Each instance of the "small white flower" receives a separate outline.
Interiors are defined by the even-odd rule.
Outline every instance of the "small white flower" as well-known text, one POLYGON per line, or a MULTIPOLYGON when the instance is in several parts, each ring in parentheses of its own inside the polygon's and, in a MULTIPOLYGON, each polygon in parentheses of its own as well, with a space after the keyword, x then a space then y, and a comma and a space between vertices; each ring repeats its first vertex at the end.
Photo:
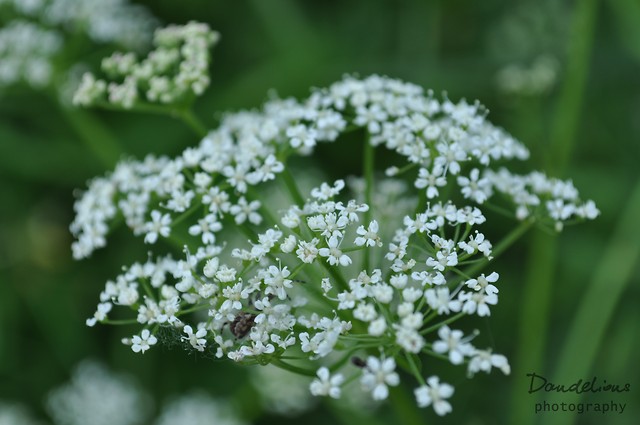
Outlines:
POLYGON ((302 262, 310 264, 314 261, 317 256, 319 252, 317 245, 319 241, 316 237, 310 241, 299 241, 298 245, 298 249, 296 251, 297 256, 302 262))
POLYGON ((369 247, 378 246, 382 246, 382 242, 377 232, 379 231, 379 226, 377 221, 373 220, 369 225, 367 230, 363 226, 359 226, 356 232, 359 236, 355 240, 355 246, 364 246, 369 247))
POLYGON ((317 133, 315 129, 309 129, 306 125, 300 124, 295 126, 287 128, 286 134, 290 139, 290 145, 294 148, 310 149, 314 147, 316 143, 317 133))
POLYGON ((499 291, 497 287, 492 284, 498 280, 499 276, 497 272, 492 272, 489 276, 485 276, 484 273, 476 279, 471 279, 466 282, 467 287, 476 291, 484 291, 488 295, 497 294, 499 291))
POLYGON ((291 235, 284 239, 284 240, 280 246, 281 251, 285 253, 289 253, 293 251, 296 247, 297 243, 296 237, 293 235, 291 235))
POLYGON ((336 180, 333 187, 329 186, 327 183, 323 182, 319 188, 313 188, 311 191, 311 196, 316 199, 320 201, 325 201, 337 196, 340 192, 345 186, 345 181, 340 179, 336 180))
POLYGON ((324 294, 326 294, 332 289, 332 285, 329 278, 323 278, 321 281, 321 287, 324 294))
POLYGON ((440 169, 436 168, 433 172, 429 172, 426 168, 420 168, 418 177, 414 183, 415 187, 419 189, 427 188, 426 192, 427 198, 432 199, 438 196, 439 192, 438 187, 442 187, 446 186, 447 182, 446 178, 443 176, 441 167, 440 169))
POLYGON ((113 306, 113 304, 109 302, 104 303, 99 303, 93 317, 86 320, 86 326, 93 327, 99 321, 106 319, 107 315, 111 310, 113 306))
POLYGON ((457 182, 461 187, 461 191, 464 197, 468 199, 471 199, 480 204, 484 203, 492 194, 490 182, 488 179, 479 179, 479 170, 475 168, 472 169, 469 177, 459 176, 458 175, 457 182))
POLYGON ((428 407, 429 405, 433 405, 434 410, 438 415, 443 416, 453 410, 449 402, 445 400, 453 395, 454 389, 451 385, 444 383, 440 384, 438 376, 432 376, 427 379, 427 384, 417 388, 414 391, 417 403, 419 407, 428 407))
POLYGON ((335 399, 340 398, 341 394, 340 386, 343 382, 344 378, 342 374, 337 374, 331 377, 329 370, 325 367, 321 367, 317 372, 318 378, 314 379, 310 385, 310 391, 313 396, 329 396, 335 399))
POLYGON ((192 347, 199 351, 204 351, 206 343, 206 339, 204 338, 207 334, 207 330, 204 327, 199 329, 196 333, 194 333, 192 327, 188 325, 186 325, 183 330, 188 336, 180 338, 184 341, 189 341, 192 347))
POLYGON ((260 201, 256 200, 249 202, 243 197, 240 197, 237 204, 230 207, 229 211, 234 217, 236 224, 242 224, 247 220, 253 224, 257 225, 262 222, 262 217, 259 213, 255 212, 260 209, 261 205, 260 201))
POLYGON ((388 396, 388 386, 397 386, 400 381, 399 375, 395 371, 396 364, 393 358, 385 358, 383 357, 379 359, 369 355, 360 381, 364 389, 372 392, 372 396, 374 400, 385 400, 388 396))
POLYGON ((444 325, 438 331, 438 333, 440 340, 434 342, 432 347, 434 352, 442 354, 443 353, 449 353, 449 359, 453 365, 461 364, 464 360, 465 356, 471 355, 473 348, 469 343, 462 341, 464 335, 462 331, 458 330, 451 330, 448 326, 444 325))
POLYGON ((448 253, 446 252, 438 251, 436 254, 437 260, 432 257, 428 258, 426 262, 427 266, 432 267, 436 270, 441 272, 444 271, 445 267, 449 267, 457 265, 458 263, 457 253, 455 252, 448 253))
POLYGON ((345 254, 339 249, 340 241, 336 235, 329 237, 327 243, 328 247, 319 249, 318 253, 322 257, 326 257, 329 264, 333 266, 339 264, 343 266, 348 266, 351 262, 351 258, 345 254))
POLYGON ((151 345, 155 345, 157 342, 157 338, 153 335, 152 335, 148 329, 144 329, 140 335, 134 335, 131 341, 132 342, 131 349, 136 353, 141 352, 143 353, 149 349, 151 345))
POLYGON ((437 287, 439 288, 425 290, 425 297, 429 306, 436 311, 439 315, 444 314, 448 314, 452 311, 455 312, 460 311, 462 305, 459 300, 452 300, 449 289, 446 287, 437 287))
POLYGON ((458 298, 462 305, 462 310, 464 313, 471 314, 477 313, 481 317, 490 315, 490 310, 489 305, 496 305, 499 299, 495 293, 488 294, 484 292, 470 292, 460 291, 458 298))
POLYGON ((494 354, 489 350, 476 350, 473 355, 469 363, 468 370, 469 374, 472 375, 479 371, 483 371, 489 373, 493 367, 497 367, 506 375, 510 375, 510 366, 507 359, 504 355, 494 354))
POLYGON ((373 336, 381 336, 386 331, 387 327, 387 325, 386 321, 384 317, 379 317, 371 322, 369 325, 368 329, 368 333, 373 336))
POLYGON ((168 237, 170 233, 171 218, 169 214, 163 214, 157 210, 152 210, 151 215, 152 221, 147 223, 146 224, 146 231, 147 233, 144 239, 144 243, 154 244, 157 240, 159 234, 164 237, 168 237))

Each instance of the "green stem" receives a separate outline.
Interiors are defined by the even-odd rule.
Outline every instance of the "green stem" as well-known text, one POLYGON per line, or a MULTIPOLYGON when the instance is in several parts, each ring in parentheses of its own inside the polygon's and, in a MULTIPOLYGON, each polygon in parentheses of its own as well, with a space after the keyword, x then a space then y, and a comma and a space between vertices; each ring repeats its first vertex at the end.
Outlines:
MULTIPOLYGON (((547 150, 548 154, 546 158, 547 165, 555 175, 561 176, 565 170, 575 143, 579 120, 586 84, 592 44, 596 25, 598 4, 598 0, 583 0, 575 3, 569 36, 570 43, 568 51, 567 66, 556 107, 550 135, 550 145, 547 150)), ((542 367, 548 328, 549 315, 555 271, 558 260, 556 239, 537 231, 533 238, 527 266, 528 270, 524 285, 520 318, 519 340, 516 345, 517 350, 513 364, 516 371, 540 371, 542 367)), ((534 415, 522 415, 538 398, 518 389, 512 392, 511 414, 509 422, 529 425, 535 422, 534 415)))
POLYGON ((55 102, 64 116, 75 132, 79 135, 82 142, 100 161, 106 169, 112 169, 120 158, 124 151, 117 140, 105 126, 97 119, 88 112, 78 109, 71 109, 63 106, 55 102))
POLYGON ((195 133, 201 137, 205 137, 208 133, 206 126, 205 126, 193 112, 191 109, 188 109, 180 111, 179 115, 183 122, 192 129, 195 133))
POLYGON ((105 319, 105 320, 98 322, 102 324, 113 325, 124 325, 139 324, 139 322, 135 319, 127 319, 117 320, 105 319))
POLYGON ((297 366, 291 364, 283 361, 277 358, 272 358, 270 363, 277 367, 291 372, 296 374, 308 376, 312 377, 316 377, 316 371, 311 370, 297 366))
POLYGON ((406 386, 402 385, 391 389, 390 394, 391 406, 396 414, 396 423, 401 423, 407 425, 424 425, 425 422, 422 417, 422 413, 417 406, 415 399, 407 390, 406 386))
MULTIPOLYGON (((514 243, 534 224, 535 220, 533 219, 528 219, 523 221, 500 241, 492 250, 492 258, 496 258, 500 255, 514 243)), ((477 263, 463 272, 469 276, 474 276, 488 264, 491 260, 485 258, 485 259, 477 263)))
POLYGON ((196 202, 191 208, 184 212, 179 216, 172 220, 171 226, 174 227, 190 216, 202 206, 202 204, 198 202, 196 202))
POLYGON ((305 199, 302 195, 296 183, 294 178, 289 170, 286 166, 285 169, 280 173, 287 188, 293 199, 298 206, 302 207, 305 203, 305 199))
POLYGON ((420 371, 418 366, 415 361, 414 356, 408 353, 406 353, 406 358, 411 370, 415 377, 418 381, 420 385, 425 385, 425 382, 423 377, 420 371))
POLYGON ((466 313, 461 312, 447 319, 440 322, 435 325, 431 326, 420 331, 420 334, 424 335, 439 329, 440 328, 445 325, 447 325, 451 323, 456 321, 462 317, 466 315, 466 313))
MULTIPOLYGON (((374 172, 375 150, 374 146, 371 144, 368 132, 364 142, 363 168, 363 172, 366 184, 365 189, 365 201, 369 208, 364 214, 364 226, 366 227, 371 222, 373 205, 372 204, 374 185, 374 172)), ((367 249, 364 251, 362 269, 368 271, 370 264, 370 250, 367 249)))
POLYGON ((206 127, 202 123, 195 115, 191 109, 187 107, 178 108, 167 105, 160 105, 149 103, 137 103, 130 108, 126 108, 106 102, 100 102, 94 106, 109 110, 148 113, 163 115, 167 115, 181 120, 200 137, 204 137, 208 134, 206 127))
MULTIPOLYGON (((631 286, 640 256, 640 228, 637 224, 637 219, 640 215, 640 182, 639 180, 606 246, 602 251, 601 260, 595 268, 589 283, 580 288, 584 290, 580 297, 580 303, 563 340, 563 346, 558 356, 552 382, 569 382, 577 377, 587 377, 592 369, 596 358, 608 352, 608 347, 617 352, 621 347, 611 344, 611 330, 613 317, 620 315, 618 304, 627 286, 631 286)), ((570 393, 561 396, 549 394, 549 402, 579 403, 583 394, 570 393)), ((560 424, 560 418, 549 417, 548 424, 560 424)), ((575 420, 576 412, 566 413, 575 420)), ((563 414, 564 423, 572 423, 563 414)), ((600 363, 594 373, 600 374, 600 363)))

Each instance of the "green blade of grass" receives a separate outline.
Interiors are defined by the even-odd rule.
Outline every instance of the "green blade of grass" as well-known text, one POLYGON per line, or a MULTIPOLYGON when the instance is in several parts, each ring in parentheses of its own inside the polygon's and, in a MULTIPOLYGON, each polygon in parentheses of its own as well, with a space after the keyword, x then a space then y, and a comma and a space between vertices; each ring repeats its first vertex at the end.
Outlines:
MULTIPOLYGON (((571 324, 555 370, 553 382, 569 384, 579 379, 587 379, 595 358, 601 346, 607 326, 615 312, 616 306, 640 258, 640 228, 637 224, 637 220, 640 215, 640 181, 639 181, 602 256, 602 260, 595 270, 593 277, 586 290, 571 324)), ((568 412, 562 415, 550 415, 544 422, 549 425, 573 423, 577 412, 568 412)), ((564 394, 555 394, 549 398, 549 403, 556 402, 575 403, 580 401, 581 394, 568 393, 564 394)), ((597 401, 608 402, 610 397, 600 397, 597 401)))
MULTIPOLYGON (((574 147, 589 66, 590 56, 596 21, 597 0, 587 0, 576 3, 571 26, 569 51, 563 85, 557 103, 550 136, 550 145, 546 162, 554 174, 560 176, 566 167, 574 147)), ((524 373, 542 370, 547 334, 552 287, 558 258, 556 239, 541 232, 536 232, 533 236, 522 300, 523 306, 519 320, 520 324, 519 339, 514 364, 514 370, 524 373)), ((532 396, 521 388, 515 388, 513 392, 510 423, 529 425, 535 423, 535 416, 527 412, 531 411, 532 396)))

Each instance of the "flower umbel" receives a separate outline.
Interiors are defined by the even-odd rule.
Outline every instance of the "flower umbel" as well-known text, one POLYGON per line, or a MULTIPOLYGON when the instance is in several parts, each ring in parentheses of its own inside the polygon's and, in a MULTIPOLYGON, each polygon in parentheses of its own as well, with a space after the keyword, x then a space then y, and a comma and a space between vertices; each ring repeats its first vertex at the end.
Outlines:
POLYGON ((328 88, 314 91, 306 101, 271 100, 262 110, 230 114, 195 147, 189 148, 176 158, 148 157, 143 161, 123 160, 109 176, 95 179, 75 205, 73 256, 87 258, 94 250, 105 246, 107 233, 116 216, 122 216, 134 234, 155 246, 178 241, 185 249, 176 255, 152 255, 145 263, 135 262, 105 287, 92 322, 106 322, 113 309, 130 308, 145 329, 131 348, 143 352, 152 345, 149 335, 164 327, 178 330, 180 342, 193 351, 246 364, 270 364, 315 378, 309 387, 312 394, 340 398, 342 383, 358 380, 374 400, 384 400, 401 379, 395 368, 404 368, 420 384, 415 391, 418 406, 432 406, 439 416, 451 411, 452 386, 440 382, 430 362, 423 372, 419 359, 426 354, 445 358, 454 365, 468 364, 469 374, 494 368, 510 373, 506 357, 476 348, 462 331, 448 328, 462 316, 488 316, 498 303, 498 272, 481 272, 500 251, 481 230, 487 208, 510 212, 516 236, 535 222, 552 228, 598 215, 593 202, 583 202, 571 182, 549 178, 537 171, 523 176, 509 172, 504 165, 508 160, 527 159, 526 147, 486 120, 486 112, 479 103, 441 101, 414 85, 375 75, 363 80, 347 77, 328 88), (347 130, 367 133, 365 161, 372 161, 374 148, 394 150, 402 159, 383 178, 376 176, 372 162, 365 163, 363 178, 318 183, 309 192, 299 189, 292 165, 297 155, 311 155, 318 143, 339 143, 347 130), (269 202, 270 180, 282 181, 291 202, 287 205, 269 202), (359 355, 367 360, 349 364, 350 359, 359 355))

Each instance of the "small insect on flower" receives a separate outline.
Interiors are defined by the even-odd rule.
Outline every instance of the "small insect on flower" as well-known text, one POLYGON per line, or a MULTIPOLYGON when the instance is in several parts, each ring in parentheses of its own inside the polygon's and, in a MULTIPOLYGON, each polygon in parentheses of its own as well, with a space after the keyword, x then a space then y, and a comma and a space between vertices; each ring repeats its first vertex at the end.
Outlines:
POLYGON ((250 313, 240 312, 234 319, 230 325, 230 330, 233 335, 237 338, 243 338, 249 333, 255 322, 256 315, 250 313))
POLYGON ((351 360, 352 364, 359 368, 365 368, 366 366, 366 361, 359 357, 355 356, 351 358, 351 360))

